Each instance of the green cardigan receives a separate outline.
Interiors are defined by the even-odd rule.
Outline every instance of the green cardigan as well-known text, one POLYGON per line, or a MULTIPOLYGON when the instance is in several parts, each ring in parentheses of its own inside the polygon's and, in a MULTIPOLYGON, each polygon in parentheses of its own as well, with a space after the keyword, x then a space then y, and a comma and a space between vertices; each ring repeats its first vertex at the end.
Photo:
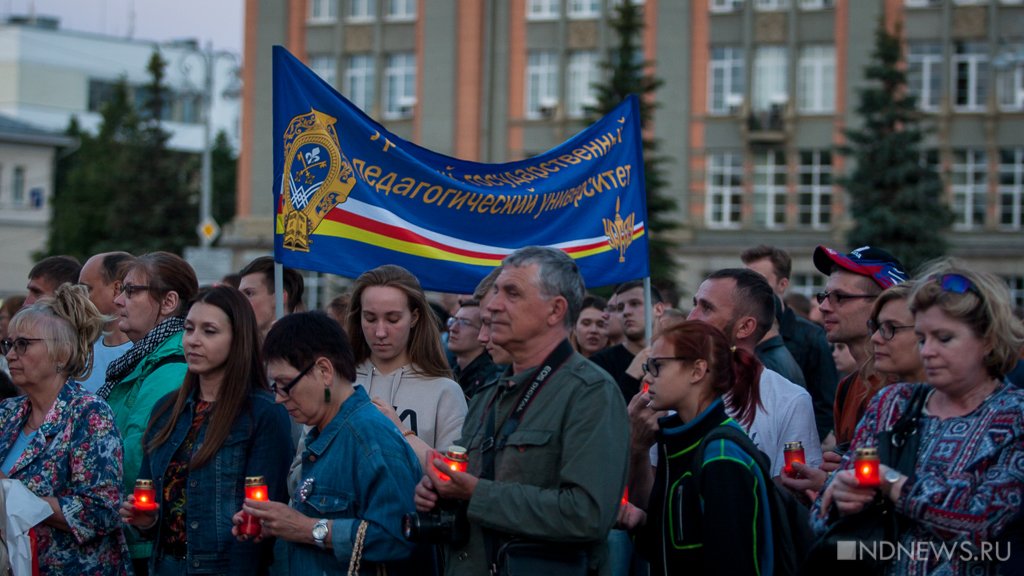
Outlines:
MULTIPOLYGON (((123 440, 123 462, 124 496, 131 494, 140 469, 143 456, 142 440, 154 407, 159 400, 182 386, 187 369, 183 354, 182 331, 165 340, 152 352, 138 363, 133 371, 111 389, 107 401, 114 413, 115 422, 123 440)), ((151 554, 151 544, 135 536, 132 531, 126 530, 132 559, 148 558, 151 554)))

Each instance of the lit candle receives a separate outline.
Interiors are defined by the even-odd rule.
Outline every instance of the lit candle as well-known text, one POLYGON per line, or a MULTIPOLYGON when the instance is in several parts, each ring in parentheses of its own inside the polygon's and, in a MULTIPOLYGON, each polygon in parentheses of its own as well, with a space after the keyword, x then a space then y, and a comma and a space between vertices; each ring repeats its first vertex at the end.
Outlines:
MULTIPOLYGON (((268 491, 265 480, 263 476, 253 476, 245 478, 245 497, 248 499, 262 501, 268 501, 268 491)), ((256 518, 247 513, 243 512, 242 517, 243 521, 240 527, 240 533, 253 537, 258 537, 261 533, 261 524, 256 518)))
MULTIPOLYGON (((466 472, 468 468, 468 454, 464 447, 456 445, 450 445, 446 453, 438 455, 444 462, 446 467, 452 471, 461 472, 466 472)), ((450 481, 450 476, 440 473, 439 476, 442 481, 450 481)))
POLYGON ((854 462, 855 472, 859 485, 866 487, 880 487, 879 458, 876 448, 858 448, 856 454, 854 462))
POLYGON ((137 510, 146 511, 152 511, 157 509, 156 494, 152 479, 137 479, 133 492, 135 500, 134 505, 137 510))
POLYGON ((792 465, 795 461, 805 465, 805 455, 804 450, 800 441, 796 441, 794 442, 786 442, 784 446, 784 473, 788 476, 793 476, 794 472, 792 465))

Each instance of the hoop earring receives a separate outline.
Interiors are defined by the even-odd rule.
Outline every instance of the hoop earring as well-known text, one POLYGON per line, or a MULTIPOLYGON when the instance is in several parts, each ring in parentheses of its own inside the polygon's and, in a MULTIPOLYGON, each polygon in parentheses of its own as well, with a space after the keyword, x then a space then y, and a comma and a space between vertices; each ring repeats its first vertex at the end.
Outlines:
POLYGON ((324 403, 326 404, 330 404, 331 400, 331 392, 329 387, 325 387, 324 390, 324 403))

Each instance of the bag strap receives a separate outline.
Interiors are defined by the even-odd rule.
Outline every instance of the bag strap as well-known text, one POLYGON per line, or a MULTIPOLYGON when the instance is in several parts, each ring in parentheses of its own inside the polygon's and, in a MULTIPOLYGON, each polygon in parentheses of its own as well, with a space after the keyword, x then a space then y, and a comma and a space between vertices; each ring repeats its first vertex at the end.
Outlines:
POLYGON ((347 576, 358 576, 363 552, 365 536, 368 526, 367 520, 362 520, 359 524, 354 542, 347 573, 347 576))
POLYGON ((902 449, 909 437, 917 432, 920 418, 929 393, 931 389, 927 384, 916 384, 909 399, 905 410, 897 421, 892 427, 892 440, 893 446, 897 449, 902 449))

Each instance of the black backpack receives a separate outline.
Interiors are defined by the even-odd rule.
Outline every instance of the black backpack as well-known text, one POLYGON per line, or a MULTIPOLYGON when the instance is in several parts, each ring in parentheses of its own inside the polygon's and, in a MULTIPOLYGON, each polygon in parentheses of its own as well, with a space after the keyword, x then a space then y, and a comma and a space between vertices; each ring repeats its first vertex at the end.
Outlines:
POLYGON ((744 431, 732 425, 723 425, 715 428, 705 436, 698 448, 699 457, 694 459, 692 473, 697 476, 700 470, 706 445, 711 442, 724 439, 734 442, 757 463, 766 482, 766 490, 769 500, 773 540, 774 576, 794 576, 801 573, 801 567, 815 539, 810 526, 809 511, 796 497, 783 487, 779 486, 772 480, 770 462, 768 456, 758 449, 744 431))

